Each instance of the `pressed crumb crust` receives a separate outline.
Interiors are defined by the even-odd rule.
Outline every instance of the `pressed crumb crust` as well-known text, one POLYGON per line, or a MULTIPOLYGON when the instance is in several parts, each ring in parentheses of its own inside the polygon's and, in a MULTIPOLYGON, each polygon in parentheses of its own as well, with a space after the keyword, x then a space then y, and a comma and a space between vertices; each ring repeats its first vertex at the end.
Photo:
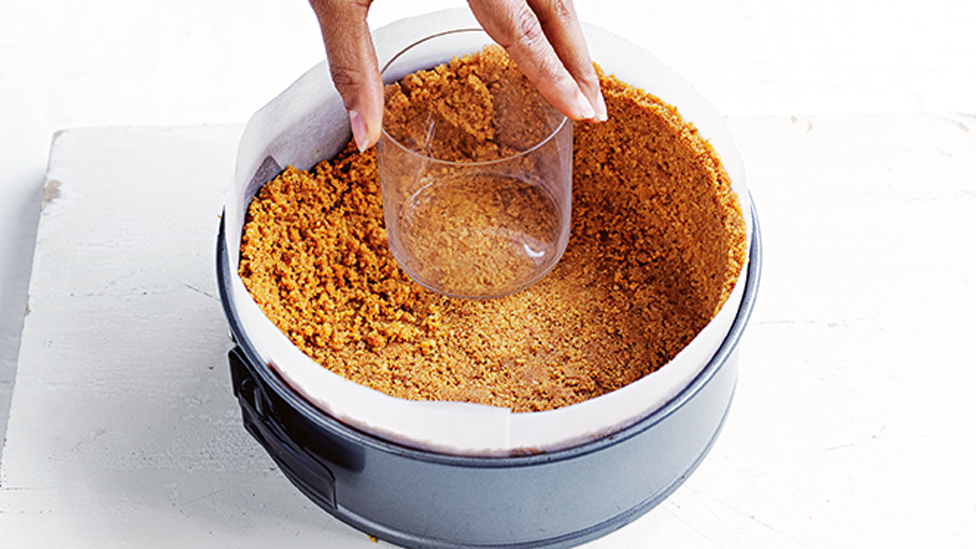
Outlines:
MULTIPOLYGON (((548 410, 577 403, 623 387, 666 364, 708 323, 728 297, 745 262, 745 225, 738 201, 714 150, 674 108, 634 87, 600 73, 610 120, 599 124, 577 124, 574 137, 573 224, 569 245, 560 263, 545 279, 528 289, 501 299, 477 301, 452 299, 426 291, 399 270, 387 246, 375 152, 357 153, 352 142, 337 157, 306 172, 290 167, 260 190, 249 208, 242 239, 239 275, 263 311, 301 350, 336 374, 396 397, 419 400, 457 400, 506 407, 517 412, 548 410)), ((466 80, 483 82, 498 61, 474 55, 460 60, 468 66, 466 80)))

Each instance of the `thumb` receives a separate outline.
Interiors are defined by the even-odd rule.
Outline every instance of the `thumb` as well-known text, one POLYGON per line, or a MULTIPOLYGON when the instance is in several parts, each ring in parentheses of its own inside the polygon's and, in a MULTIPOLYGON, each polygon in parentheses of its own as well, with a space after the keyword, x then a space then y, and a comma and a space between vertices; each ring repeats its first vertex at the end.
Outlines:
POLYGON ((383 85, 371 36, 365 20, 372 0, 309 0, 317 16, 322 33, 333 82, 342 99, 350 118, 350 123, 354 139, 359 150, 363 151, 377 142, 380 137, 383 111, 383 85))

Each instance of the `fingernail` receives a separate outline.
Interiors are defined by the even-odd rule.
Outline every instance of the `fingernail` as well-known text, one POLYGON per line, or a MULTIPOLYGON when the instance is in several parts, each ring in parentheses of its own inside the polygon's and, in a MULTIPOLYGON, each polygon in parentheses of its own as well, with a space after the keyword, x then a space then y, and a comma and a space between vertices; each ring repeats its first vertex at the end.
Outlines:
POLYGON ((585 120, 591 119, 595 117, 595 112, 593 107, 586 97, 584 96, 582 92, 578 90, 576 99, 577 109, 580 119, 585 120))
POLYGON ((356 110, 349 110, 349 116, 350 124, 354 139, 359 152, 364 152, 368 146, 368 132, 365 121, 361 115, 356 110))
POLYGON ((604 97, 603 97, 602 93, 598 93, 598 104, 596 110, 596 116, 598 121, 603 122, 608 121, 608 113, 604 97))

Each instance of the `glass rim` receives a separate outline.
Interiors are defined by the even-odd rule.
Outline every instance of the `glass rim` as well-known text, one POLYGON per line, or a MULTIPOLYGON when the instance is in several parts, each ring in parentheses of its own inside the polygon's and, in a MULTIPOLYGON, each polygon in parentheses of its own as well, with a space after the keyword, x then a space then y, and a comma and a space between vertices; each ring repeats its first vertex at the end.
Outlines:
MULTIPOLYGON (((495 159, 480 161, 458 161, 439 159, 431 155, 424 154, 406 146, 387 132, 385 125, 381 125, 381 143, 386 140, 394 144, 406 153, 424 160, 448 166, 463 166, 467 167, 488 166, 510 161, 530 154, 552 141, 559 132, 563 130, 567 123, 573 122, 549 103, 549 105, 559 118, 559 123, 542 139, 531 147, 518 153, 495 159)), ((489 36, 482 28, 470 27, 459 29, 454 29, 433 34, 416 41, 405 47, 395 54, 381 69, 381 78, 391 66, 402 56, 412 49, 431 40, 449 35, 476 32, 489 36)), ((421 70, 429 70, 434 67, 417 69, 408 74, 421 70)), ((453 53, 448 60, 460 54, 453 53)), ((385 92, 384 94, 384 114, 385 112, 385 92)), ((384 88, 388 84, 384 81, 384 88)))

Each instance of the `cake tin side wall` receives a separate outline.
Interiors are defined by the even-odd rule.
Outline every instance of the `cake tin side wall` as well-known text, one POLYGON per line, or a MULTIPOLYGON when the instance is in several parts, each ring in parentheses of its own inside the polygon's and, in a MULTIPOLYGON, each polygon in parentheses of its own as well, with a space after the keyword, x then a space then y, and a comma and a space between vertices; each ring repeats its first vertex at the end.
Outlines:
MULTIPOLYGON (((326 510, 346 522, 383 539, 410 546, 556 546, 576 544, 624 525, 661 501, 691 473, 710 448, 721 427, 731 401, 737 374, 735 347, 755 298, 761 252, 757 230, 753 236, 746 294, 732 331, 709 367, 677 400, 630 429, 569 450, 525 458, 447 458, 436 454, 406 449, 352 430, 320 412, 296 395, 259 359, 234 319, 235 313, 225 299, 225 309, 246 366, 250 387, 259 387, 257 402, 248 404, 239 384, 241 373, 235 374, 235 389, 246 412, 245 424, 276 460, 293 483, 326 510)), ((227 270, 226 250, 219 238, 218 270, 227 270)), ((226 272, 220 272, 221 292, 225 291, 226 272)))

